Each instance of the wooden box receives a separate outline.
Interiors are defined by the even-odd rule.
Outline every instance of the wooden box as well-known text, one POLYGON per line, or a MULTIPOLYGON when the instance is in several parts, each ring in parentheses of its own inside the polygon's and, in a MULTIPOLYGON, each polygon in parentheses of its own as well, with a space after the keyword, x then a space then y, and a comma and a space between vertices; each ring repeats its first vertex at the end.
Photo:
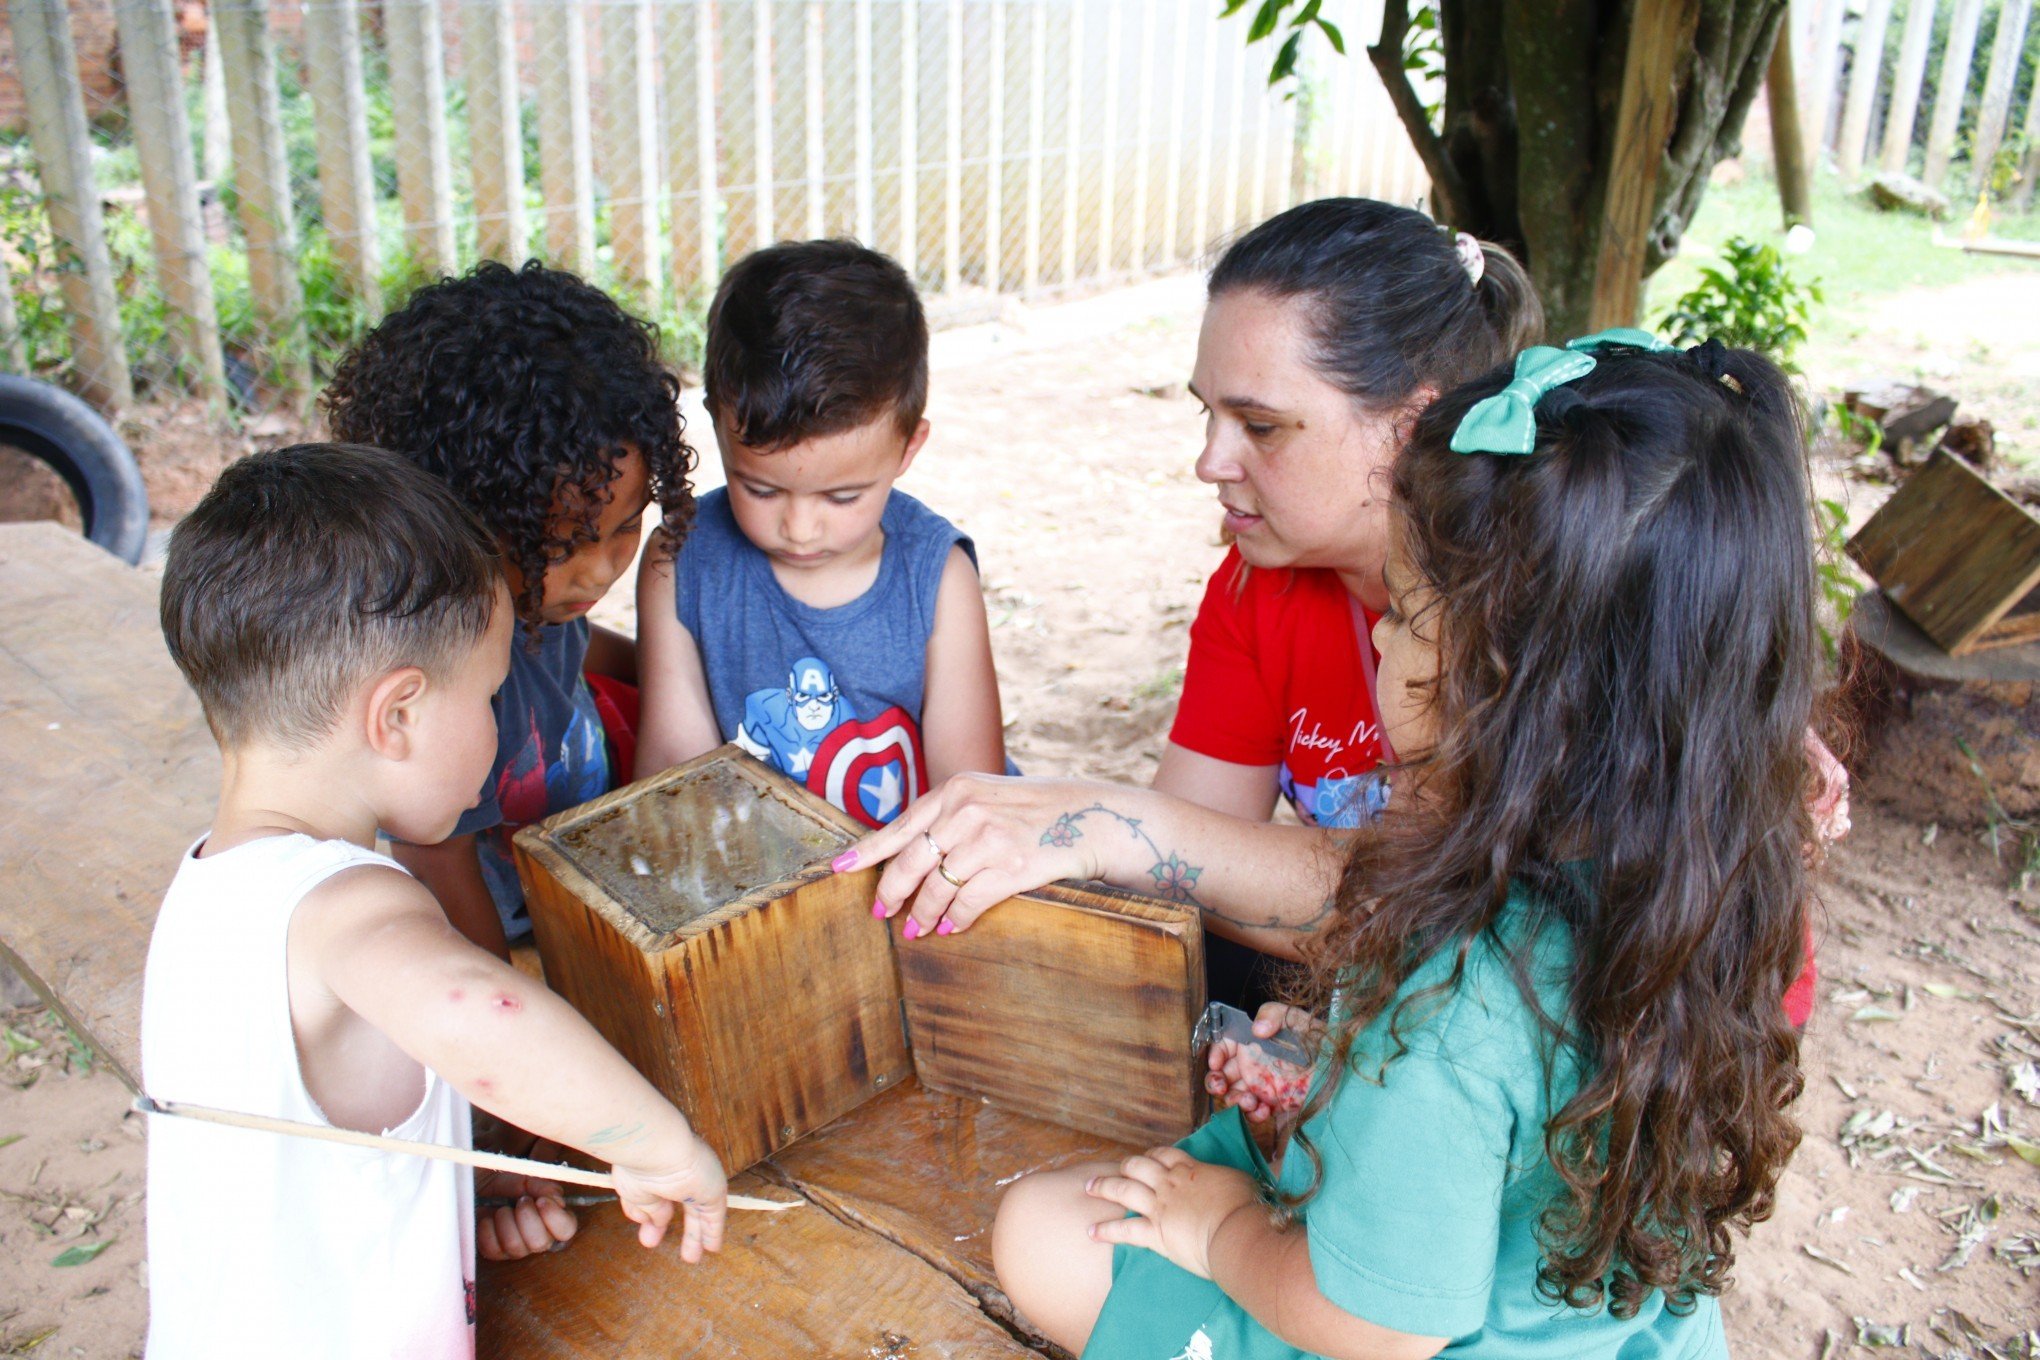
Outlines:
POLYGON ((1196 909, 1097 885, 1057 884, 996 905, 964 933, 896 944, 916 1076, 928 1090, 982 1098, 1018 1114, 1144 1147, 1172 1141, 1192 1130, 1200 1110, 1201 1074, 1189 1037, 1206 1004, 1201 919, 1196 909))
POLYGON ((725 748, 518 832, 513 844, 548 982, 677 1105, 733 1174, 853 1109, 911 1071, 900 1015, 900 991, 889 934, 871 916, 877 869, 835 876, 827 863, 857 835, 856 824, 755 760, 725 748))
POLYGON ((1195 1126, 1200 1085, 1190 1034, 1205 1004, 1201 920, 1194 908, 1101 887, 1061 884, 1005 901, 961 934, 904 941, 902 914, 887 928, 872 919, 879 868, 832 875, 827 863, 861 831, 843 812, 731 746, 520 831, 514 842, 547 981, 679 1107, 735 1173, 862 1104, 913 1071, 930 1090, 985 1100, 1029 1117, 1141 1146, 1177 1139, 1195 1126))
POLYGON ((2040 521, 1958 458, 1943 451, 1938 452, 1893 494, 1847 545, 1848 554, 1878 583, 1889 599, 1929 637, 1951 655, 2040 639, 2040 521))

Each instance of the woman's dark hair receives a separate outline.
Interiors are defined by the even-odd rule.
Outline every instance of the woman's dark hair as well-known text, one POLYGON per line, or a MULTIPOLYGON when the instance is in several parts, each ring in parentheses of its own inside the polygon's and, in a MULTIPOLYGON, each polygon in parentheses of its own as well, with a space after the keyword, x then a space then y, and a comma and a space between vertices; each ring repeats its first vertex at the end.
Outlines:
POLYGON ((1315 368, 1327 381, 1373 409, 1398 410, 1425 386, 1441 393, 1496 366, 1543 336, 1543 309, 1521 266, 1501 247, 1482 242, 1484 268, 1475 283, 1455 247, 1455 234, 1413 210, 1368 199, 1331 198, 1300 204, 1258 225, 1227 247, 1209 278, 1209 298, 1243 290, 1305 300, 1310 309, 1315 368))
POLYGON ((1802 1088, 1798 1038, 1782 1002, 1804 959, 1812 773, 1805 747, 1817 669, 1809 491, 1798 406, 1782 375, 1759 355, 1710 344, 1687 354, 1601 349, 1596 369, 1537 404, 1537 446, 1530 456, 1458 455, 1448 443, 1468 409, 1508 383, 1507 368, 1443 396, 1421 415, 1392 472, 1395 527, 1417 590, 1411 626, 1436 645, 1439 666, 1427 698, 1436 742, 1395 771, 1396 794, 1379 827, 1355 840, 1338 889, 1334 919, 1312 950, 1314 992, 1345 994, 1333 1072, 1345 1080, 1357 1031, 1388 1011, 1389 1063, 1404 1051, 1406 1023, 1458 983, 1477 944, 1510 950, 1497 926, 1514 886, 1531 914, 1523 940, 1562 926, 1573 958, 1564 1014, 1545 1015, 1530 988, 1528 943, 1505 953, 1550 1042, 1579 1056, 1580 1086, 1547 1123, 1544 1147, 1566 1190, 1540 1222, 1541 1288, 1567 1304, 1631 1316, 1653 1289, 1681 1311, 1727 1284, 1732 1227, 1765 1218, 1800 1132, 1786 1110, 1802 1088), (1394 1001, 1418 964, 1443 952, 1454 963, 1449 981, 1394 1001))
POLYGON ((608 294, 573 275, 532 262, 515 271, 495 261, 422 288, 376 327, 342 360, 322 399, 335 438, 394 450, 446 480, 498 538, 504 556, 521 574, 520 618, 535 626, 546 568, 592 540, 626 447, 642 456, 664 523, 656 549, 673 552, 691 522, 693 450, 684 442, 678 378, 659 360, 657 326, 629 315, 608 294))
POLYGON ((913 281, 896 261, 849 239, 779 243, 753 252, 728 270, 712 302, 708 319, 704 380, 706 407, 741 444, 769 452, 848 430, 890 413, 901 435, 910 438, 924 414, 929 384, 929 332, 913 281))

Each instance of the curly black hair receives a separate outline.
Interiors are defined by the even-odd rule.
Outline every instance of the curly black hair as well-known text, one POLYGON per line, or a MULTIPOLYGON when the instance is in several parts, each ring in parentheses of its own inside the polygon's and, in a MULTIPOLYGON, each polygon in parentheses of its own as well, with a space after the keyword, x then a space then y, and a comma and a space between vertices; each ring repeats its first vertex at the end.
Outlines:
POLYGON ((492 531, 523 580, 517 610, 526 625, 536 627, 547 567, 592 540, 625 447, 641 454, 664 522, 654 550, 672 553, 692 522, 695 452, 685 441, 678 378, 658 357, 658 328, 625 312, 609 295, 574 275, 531 262, 516 270, 492 261, 422 288, 377 326, 343 359, 321 399, 335 439, 391 449, 446 480, 492 531))

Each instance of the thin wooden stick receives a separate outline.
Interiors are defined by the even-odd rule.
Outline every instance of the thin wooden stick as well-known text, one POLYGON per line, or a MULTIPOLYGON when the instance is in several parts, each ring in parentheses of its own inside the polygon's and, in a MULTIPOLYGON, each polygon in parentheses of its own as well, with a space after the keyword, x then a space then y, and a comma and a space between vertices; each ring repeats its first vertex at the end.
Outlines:
MULTIPOLYGON (((359 1131, 216 1109, 137 1095, 133 1108, 140 1113, 185 1118, 221 1125, 332 1142, 446 1161, 486 1170, 499 1171, 612 1190, 617 1187, 611 1174, 502 1154, 365 1133, 359 1131)), ((733 1194, 726 1199, 730 1209, 776 1212, 800 1206, 805 1200, 780 1201, 733 1194)))

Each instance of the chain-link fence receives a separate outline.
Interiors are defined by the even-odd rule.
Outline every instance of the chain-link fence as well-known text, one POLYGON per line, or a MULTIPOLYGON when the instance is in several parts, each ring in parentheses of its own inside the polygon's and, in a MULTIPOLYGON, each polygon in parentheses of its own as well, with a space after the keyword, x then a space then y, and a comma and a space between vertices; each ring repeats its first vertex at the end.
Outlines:
POLYGON ((1378 21, 1377 0, 1326 0, 1354 55, 1319 54, 1300 82, 1268 87, 1272 46, 1246 47, 1251 9, 1221 20, 1217 0, 158 0, 8 0, 18 103, 11 109, 0 64, 0 117, 14 116, 0 189, 0 253, 10 270, 0 334, 10 366, 60 377, 107 407, 184 391, 244 405, 313 388, 343 348, 414 283, 490 259, 540 257, 586 275, 664 325, 677 361, 695 357, 705 299, 724 264, 773 239, 850 235, 898 257, 922 285, 938 320, 990 316, 999 294, 1041 299, 1191 264, 1215 241, 1303 197, 1343 191, 1414 202, 1423 178, 1360 45, 1378 21))

